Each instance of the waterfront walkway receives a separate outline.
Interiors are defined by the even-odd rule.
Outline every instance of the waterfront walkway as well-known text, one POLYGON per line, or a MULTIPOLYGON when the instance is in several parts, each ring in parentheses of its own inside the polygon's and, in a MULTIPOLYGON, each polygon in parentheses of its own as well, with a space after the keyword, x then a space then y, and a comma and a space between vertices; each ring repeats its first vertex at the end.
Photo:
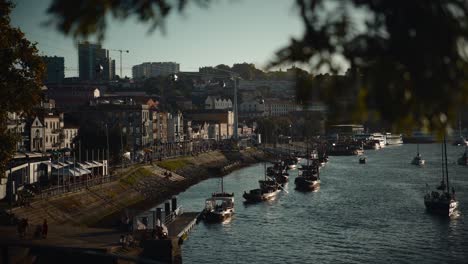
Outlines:
POLYGON ((52 248, 63 249, 84 250, 88 250, 105 253, 110 253, 120 248, 119 241, 120 236, 122 233, 111 229, 89 228, 69 226, 49 226, 47 238, 43 239, 34 237, 35 226, 30 226, 28 229, 24 238, 19 237, 16 226, 0 226, 0 247, 5 246, 15 246, 25 248, 52 248))

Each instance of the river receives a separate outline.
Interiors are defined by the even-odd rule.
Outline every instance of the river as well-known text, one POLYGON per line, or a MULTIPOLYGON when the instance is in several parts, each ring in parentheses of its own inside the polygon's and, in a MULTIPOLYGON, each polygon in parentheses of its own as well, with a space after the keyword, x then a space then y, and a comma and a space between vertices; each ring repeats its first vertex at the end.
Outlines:
MULTIPOLYGON (((263 164, 258 164, 234 172, 224 177, 225 190, 236 193, 236 215, 226 224, 207 224, 200 222, 191 232, 182 249, 184 263, 438 263, 468 263, 468 224, 466 220, 468 213, 468 168, 456 165, 455 161, 464 152, 462 147, 448 146, 448 152, 450 184, 455 187, 457 197, 460 203, 460 216, 455 219, 444 219, 426 213, 423 201, 427 182, 433 189, 439 183, 441 175, 440 144, 420 145, 420 151, 427 164, 422 169, 409 163, 416 153, 416 145, 411 144, 366 151, 367 164, 358 164, 357 156, 331 157, 329 162, 321 171, 321 189, 312 193, 302 193, 294 190, 294 181, 297 171, 290 172, 290 182, 287 187, 288 193, 282 192, 275 201, 249 205, 243 205, 242 192, 258 187, 258 181, 263 175, 263 164)), ((202 211, 205 199, 214 191, 219 190, 220 179, 208 179, 190 188, 179 196, 179 200, 185 211, 202 211)))

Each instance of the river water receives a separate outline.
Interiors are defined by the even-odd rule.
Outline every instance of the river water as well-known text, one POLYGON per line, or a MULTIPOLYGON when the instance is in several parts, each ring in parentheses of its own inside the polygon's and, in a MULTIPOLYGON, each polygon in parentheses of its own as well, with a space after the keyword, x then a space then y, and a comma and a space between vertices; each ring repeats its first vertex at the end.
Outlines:
MULTIPOLYGON (((422 169, 409 163, 416 153, 416 145, 390 146, 380 150, 366 151, 367 164, 358 164, 357 156, 331 157, 329 162, 321 171, 321 189, 312 193, 302 193, 294 190, 294 181, 297 171, 290 172, 290 182, 286 192, 282 192, 275 201, 249 205, 243 204, 242 192, 258 187, 258 181, 263 175, 263 165, 259 164, 233 172, 224 178, 225 191, 236 193, 236 214, 230 222, 221 224, 207 224, 200 222, 192 231, 182 247, 183 263, 439 263, 468 263, 468 168, 456 165, 455 161, 463 153, 463 147, 448 146, 448 152, 450 184, 455 187, 460 206, 460 216, 455 219, 445 219, 425 213, 423 198, 427 183, 434 189, 441 179, 440 144, 420 145, 420 151, 427 164, 422 169)), ((220 179, 208 179, 190 188, 179 196, 179 201, 186 211, 202 211, 205 199, 214 191, 219 190, 220 179)))

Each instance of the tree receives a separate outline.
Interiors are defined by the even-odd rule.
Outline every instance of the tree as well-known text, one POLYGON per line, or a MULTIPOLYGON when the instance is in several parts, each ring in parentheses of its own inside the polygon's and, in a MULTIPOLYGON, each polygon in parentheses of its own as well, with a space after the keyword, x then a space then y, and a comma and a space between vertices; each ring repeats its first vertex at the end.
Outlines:
MULTIPOLYGON (((410 128, 415 126, 445 132, 456 118, 456 113, 468 103, 468 54, 466 46, 468 35, 468 5, 465 0, 443 0, 429 1, 423 0, 401 1, 351 0, 334 1, 316 0, 295 0, 296 5, 305 28, 303 36, 292 40, 288 46, 278 51, 272 67, 296 62, 308 64, 314 74, 323 69, 333 73, 345 70, 339 60, 346 61, 351 68, 350 77, 353 81, 350 89, 358 88, 353 107, 354 119, 367 119, 369 105, 373 105, 375 113, 384 120, 394 124, 396 128, 410 128)), ((162 24, 169 13, 174 9, 181 11, 189 1, 185 0, 172 1, 168 0, 137 0, 133 1, 113 0, 99 0, 66 1, 54 0, 49 9, 58 27, 62 32, 76 36, 84 36, 95 34, 102 38, 106 27, 106 14, 112 14, 115 18, 122 19, 134 15, 144 22, 152 22, 152 29, 162 24)), ((311 90, 311 86, 298 86, 299 93, 306 93, 311 90)), ((342 96, 333 85, 327 93, 342 96)), ((210 0, 191 0, 201 5, 209 4, 210 0)), ((248 79, 252 76, 250 71, 241 71, 248 79)))
POLYGON ((9 162, 16 150, 16 142, 19 139, 16 134, 8 130, 8 113, 14 113, 25 114, 31 112, 34 106, 40 101, 42 81, 45 68, 42 60, 39 56, 36 44, 32 43, 25 38, 24 34, 20 29, 14 28, 10 25, 10 14, 13 7, 12 3, 4 0, 0 0, 0 99, 0 177, 3 176, 9 162))

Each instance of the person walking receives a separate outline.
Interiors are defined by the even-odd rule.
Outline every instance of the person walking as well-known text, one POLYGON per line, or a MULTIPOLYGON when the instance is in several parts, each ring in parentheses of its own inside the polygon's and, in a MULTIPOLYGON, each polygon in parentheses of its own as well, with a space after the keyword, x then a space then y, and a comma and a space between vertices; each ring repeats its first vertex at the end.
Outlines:
POLYGON ((42 226, 42 238, 46 239, 45 238, 47 237, 48 231, 48 226, 47 221, 45 218, 42 226))

